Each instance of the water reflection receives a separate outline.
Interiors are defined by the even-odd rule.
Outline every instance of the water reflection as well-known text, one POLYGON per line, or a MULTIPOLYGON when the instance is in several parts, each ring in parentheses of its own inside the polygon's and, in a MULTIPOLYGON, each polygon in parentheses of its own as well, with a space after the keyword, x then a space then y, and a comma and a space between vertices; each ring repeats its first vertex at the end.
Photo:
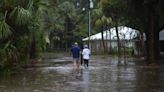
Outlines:
POLYGON ((146 68, 141 66, 143 65, 136 65, 136 61, 128 60, 126 60, 126 64, 125 65, 124 60, 112 59, 98 59, 94 61, 91 61, 90 64, 89 69, 82 68, 78 70, 74 70, 72 66, 72 64, 64 63, 53 66, 48 67, 44 67, 33 69, 29 69, 25 70, 18 74, 1 78, 0 79, 0 92, 164 92, 164 67, 154 68, 146 68))
POLYGON ((89 72, 88 68, 87 68, 83 69, 82 77, 83 79, 83 85, 84 89, 83 87, 84 91, 82 92, 89 92, 89 72))

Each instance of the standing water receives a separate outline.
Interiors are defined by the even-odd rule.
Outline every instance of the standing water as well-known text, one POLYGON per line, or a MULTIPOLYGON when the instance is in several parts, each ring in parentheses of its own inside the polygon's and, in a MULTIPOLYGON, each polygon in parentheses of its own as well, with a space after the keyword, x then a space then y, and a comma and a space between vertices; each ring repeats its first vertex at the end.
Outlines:
POLYGON ((157 67, 153 68, 145 67, 141 65, 138 65, 135 60, 131 59, 127 59, 127 61, 119 60, 116 58, 107 58, 97 57, 91 60, 89 64, 89 68, 83 68, 83 65, 78 71, 77 69, 73 69, 71 59, 72 58, 68 57, 63 59, 64 58, 45 60, 47 61, 44 62, 49 63, 49 66, 36 68, 28 68, 22 71, 21 73, 9 76, 1 77, 0 80, 0 92, 164 92, 164 68, 162 67, 157 67))

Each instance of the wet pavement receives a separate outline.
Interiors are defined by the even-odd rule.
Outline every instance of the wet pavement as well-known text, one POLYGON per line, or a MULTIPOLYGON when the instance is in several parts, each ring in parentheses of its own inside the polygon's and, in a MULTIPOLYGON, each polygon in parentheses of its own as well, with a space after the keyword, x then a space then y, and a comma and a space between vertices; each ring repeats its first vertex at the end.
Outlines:
POLYGON ((72 64, 71 58, 69 57, 63 57, 55 59, 49 59, 45 60, 46 64, 48 63, 48 66, 42 67, 32 68, 28 68, 17 74, 15 74, 11 76, 5 76, 0 78, 0 92, 164 92, 164 70, 163 66, 159 67, 145 67, 136 59, 129 58, 125 60, 123 59, 119 59, 115 57, 109 57, 97 56, 93 56, 89 64, 89 68, 83 68, 83 65, 78 71, 77 69, 73 69, 72 64))

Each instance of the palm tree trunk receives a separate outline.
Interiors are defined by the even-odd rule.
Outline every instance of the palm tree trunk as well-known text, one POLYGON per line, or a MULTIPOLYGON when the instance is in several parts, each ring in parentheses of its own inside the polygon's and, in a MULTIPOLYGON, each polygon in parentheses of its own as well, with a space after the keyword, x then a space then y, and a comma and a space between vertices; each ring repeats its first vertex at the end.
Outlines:
POLYGON ((105 31, 106 29, 106 36, 105 47, 107 53, 108 51, 108 26, 106 24, 105 28, 106 26, 105 31))
POLYGON ((116 19, 116 26, 115 24, 116 32, 117 39, 118 51, 118 55, 120 58, 121 54, 121 47, 119 35, 118 30, 118 24, 116 19))
POLYGON ((103 50, 105 54, 105 44, 104 37, 103 26, 101 28, 101 34, 102 38, 103 50))
POLYGON ((142 50, 142 55, 145 56, 145 52, 144 39, 144 35, 142 30, 141 35, 141 39, 140 40, 142 49, 141 52, 142 50))
POLYGON ((30 58, 33 59, 36 57, 36 39, 34 33, 33 34, 32 41, 30 49, 30 58))

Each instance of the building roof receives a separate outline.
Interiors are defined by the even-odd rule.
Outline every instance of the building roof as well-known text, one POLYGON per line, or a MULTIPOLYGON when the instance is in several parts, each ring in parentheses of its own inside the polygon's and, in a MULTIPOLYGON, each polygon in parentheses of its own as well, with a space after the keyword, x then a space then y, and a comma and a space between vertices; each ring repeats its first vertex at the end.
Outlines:
MULTIPOLYGON (((139 31, 125 26, 121 26, 119 27, 118 28, 119 36, 121 40, 128 40, 136 38, 139 33, 139 31)), ((103 35, 105 40, 117 40, 116 31, 116 29, 115 28, 111 28, 109 32, 109 30, 103 31, 103 35)), ((96 34, 91 36, 90 35, 90 40, 101 40, 102 39, 101 32, 100 32, 96 34)), ((81 40, 86 41, 89 39, 89 37, 85 38, 81 40)))

